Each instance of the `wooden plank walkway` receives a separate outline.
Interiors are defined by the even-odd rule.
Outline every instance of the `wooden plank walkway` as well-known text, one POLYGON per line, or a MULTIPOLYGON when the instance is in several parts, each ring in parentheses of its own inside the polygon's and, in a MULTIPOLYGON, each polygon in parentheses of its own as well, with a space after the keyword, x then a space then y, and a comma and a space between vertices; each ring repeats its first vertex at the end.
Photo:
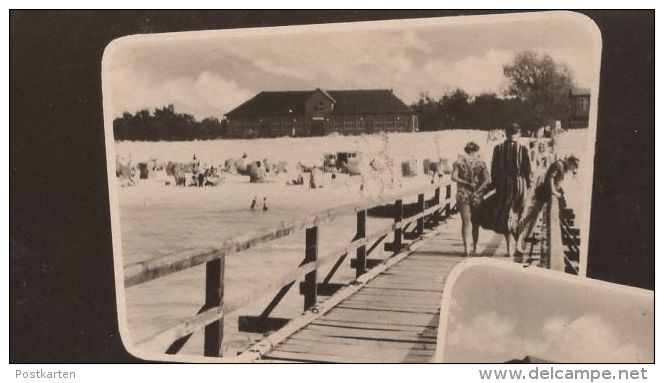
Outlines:
MULTIPOLYGON (((261 359, 265 362, 335 362, 354 363, 391 362, 419 363, 430 362, 435 355, 441 298, 446 279, 454 266, 463 260, 463 246, 460 235, 460 218, 455 216, 446 223, 435 229, 437 235, 430 237, 416 250, 369 282, 359 291, 342 301, 329 311, 280 343, 261 359)), ((504 244, 500 237, 490 232, 482 231, 478 248, 479 255, 488 256, 495 254, 501 256, 505 253, 504 244)))

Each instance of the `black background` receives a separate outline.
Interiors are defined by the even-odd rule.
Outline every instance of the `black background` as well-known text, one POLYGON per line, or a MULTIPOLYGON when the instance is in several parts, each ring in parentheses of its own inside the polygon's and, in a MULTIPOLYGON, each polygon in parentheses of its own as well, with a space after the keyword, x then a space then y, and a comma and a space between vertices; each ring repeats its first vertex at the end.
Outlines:
MULTIPOLYGON (((10 11, 10 362, 128 362, 137 360, 125 352, 118 334, 114 282, 101 94, 101 59, 105 47, 112 39, 129 34, 404 18, 411 18, 498 12, 468 11, 10 11)), ((602 32, 603 46, 588 271, 590 277, 654 290, 654 11, 583 11, 596 22, 602 32)))

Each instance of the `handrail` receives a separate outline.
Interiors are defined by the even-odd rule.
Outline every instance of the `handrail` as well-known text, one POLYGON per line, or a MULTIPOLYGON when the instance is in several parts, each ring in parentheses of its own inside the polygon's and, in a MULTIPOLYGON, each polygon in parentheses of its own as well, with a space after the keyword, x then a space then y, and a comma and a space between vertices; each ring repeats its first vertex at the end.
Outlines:
MULTIPOLYGON (((546 267, 555 270, 566 272, 570 269, 573 274, 578 274, 578 265, 575 265, 568 255, 570 253, 578 252, 578 243, 574 242, 575 237, 570 230, 567 221, 561 218, 561 212, 558 197, 552 196, 548 204, 548 208, 545 217, 548 223, 547 232, 548 243, 546 255, 546 267)), ((577 242, 579 237, 576 237, 577 242)))
POLYGON ((547 253, 547 260, 546 264, 549 269, 561 271, 565 270, 563 245, 560 226, 559 205, 558 198, 555 196, 551 196, 549 200, 547 211, 547 236, 548 240, 547 253))
POLYGON ((279 227, 250 232, 244 235, 238 236, 233 239, 223 242, 220 246, 203 249, 196 249, 181 251, 176 253, 126 265, 124 269, 124 284, 126 288, 134 286, 203 264, 209 261, 228 255, 249 249, 258 245, 289 235, 320 223, 330 221, 341 215, 357 212, 386 204, 402 197, 408 196, 433 189, 430 184, 425 187, 412 189, 378 197, 369 197, 363 201, 339 206, 324 210, 302 219, 284 222, 279 227))

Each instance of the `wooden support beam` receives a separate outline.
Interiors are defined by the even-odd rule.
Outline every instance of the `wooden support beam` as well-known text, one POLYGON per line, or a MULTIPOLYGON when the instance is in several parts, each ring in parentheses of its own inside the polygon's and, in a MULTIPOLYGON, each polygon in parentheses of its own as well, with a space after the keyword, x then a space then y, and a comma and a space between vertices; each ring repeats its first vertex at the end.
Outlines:
MULTIPOLYGON (((392 248, 393 254, 397 254, 401 251, 403 247, 402 240, 402 235, 403 229, 400 227, 394 230, 394 239, 392 248)), ((394 204, 394 221, 395 225, 400 224, 403 218, 403 199, 397 199, 394 204)))
POLYGON ((581 240, 579 236, 580 234, 580 229, 566 227, 565 225, 560 225, 560 231, 563 244, 576 250, 577 250, 580 245, 581 240))
POLYGON ((580 238, 576 237, 570 237, 563 235, 562 241, 564 245, 571 247, 576 247, 580 246, 581 241, 580 238))
POLYGON ((372 251, 387 237, 387 234, 380 236, 369 248, 366 252, 366 255, 369 256, 372 251))
MULTIPOLYGON (((355 271, 356 269, 356 278, 362 275, 367 271, 366 254, 366 245, 361 245, 356 250, 356 259, 357 261, 355 271)), ((366 234, 366 220, 367 214, 366 210, 362 210, 357 213, 357 224, 356 239, 361 239, 365 238, 366 234)))
MULTIPOLYGON (((424 233, 424 218, 423 216, 419 218, 418 217, 417 222, 416 231, 419 236, 423 235, 424 233)), ((425 209, 425 205, 424 194, 422 193, 418 195, 418 213, 424 213, 425 209)))
POLYGON ((445 201, 444 210, 445 218, 448 218, 455 213, 456 213, 456 207, 455 203, 453 206, 452 188, 452 184, 448 183, 445 188, 445 201))
POLYGON ((172 355, 173 355, 177 354, 191 337, 194 333, 190 333, 181 338, 178 339, 171 344, 165 352, 165 354, 172 355))
MULTIPOLYGON (((218 307, 223 310, 224 288, 225 256, 222 256, 218 259, 206 262, 206 284, 205 307, 208 309, 218 307)), ((224 331, 224 318, 222 317, 217 320, 205 326, 204 345, 204 355, 209 356, 218 357, 222 356, 222 346, 224 331)))
POLYGON ((573 261, 579 261, 579 253, 574 251, 564 251, 565 256, 570 260, 573 261))
MULTIPOLYGON (((304 280, 305 289, 304 294, 304 311, 311 309, 317 304, 317 268, 316 268, 305 275, 304 280)), ((305 256, 304 263, 317 262, 318 252, 318 227, 315 226, 310 228, 306 229, 305 240, 305 256)))
POLYGON ((268 317, 270 313, 274 310, 293 285, 296 282, 294 281, 282 287, 272 300, 266 307, 260 315, 260 317, 268 317))
POLYGON ((341 266, 348 255, 348 253, 343 253, 345 254, 341 255, 321 283, 325 284, 329 283, 329 282, 340 266, 341 266))
MULTIPOLYGON (((190 333, 178 339, 171 343, 171 344, 165 352, 166 354, 173 355, 177 354, 191 337, 194 333, 190 333)), ((205 305, 201 307, 201 308, 197 313, 198 316, 200 314, 207 310, 207 308, 205 305)))
MULTIPOLYGON (((440 206, 440 187, 437 187, 434 192, 433 205, 433 206, 438 207, 440 206)), ((432 216, 433 217, 432 221, 433 225, 438 225, 440 221, 440 210, 437 209, 432 216)))
POLYGON ((565 209, 560 209, 560 217, 566 219, 574 219, 575 217, 575 215, 573 209, 569 208, 563 208, 565 209))
MULTIPOLYGON (((565 227, 565 229, 566 233, 570 235, 572 237, 578 237, 580 234, 580 229, 572 227, 565 227)), ((567 225, 562 225, 565 226, 567 225)))

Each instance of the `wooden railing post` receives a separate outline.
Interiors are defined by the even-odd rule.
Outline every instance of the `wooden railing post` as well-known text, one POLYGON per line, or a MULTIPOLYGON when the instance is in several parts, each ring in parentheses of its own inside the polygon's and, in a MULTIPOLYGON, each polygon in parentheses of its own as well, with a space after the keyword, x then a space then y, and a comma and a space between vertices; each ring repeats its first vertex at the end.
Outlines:
MULTIPOLYGON (((418 195, 418 203, 417 205, 418 209, 418 213, 422 214, 425 210, 425 205, 424 194, 422 193, 418 195)), ((424 218, 423 216, 417 219, 417 224, 416 231, 419 236, 423 235, 424 231, 424 218)))
POLYGON ((402 248, 402 240, 403 236, 402 235, 403 231, 400 225, 403 218, 403 203, 402 199, 397 199, 394 204, 394 221, 395 225, 399 225, 394 231, 394 239, 393 243, 394 247, 393 254, 396 254, 400 252, 402 248))
MULTIPOLYGON (((306 274, 304 278, 304 311, 308 310, 314 307, 317 301, 317 266, 314 270, 306 274)), ((306 229, 305 240, 305 257, 304 262, 305 264, 313 262, 317 262, 318 250, 318 227, 314 226, 306 229)))
POLYGON ((433 204, 436 208, 435 212, 433 214, 433 221, 434 225, 438 225, 440 221, 440 186, 439 186, 435 188, 433 204))
MULTIPOLYGON (((216 307, 223 308, 225 256, 222 255, 220 258, 206 262, 206 286, 205 307, 208 309, 216 307)), ((204 343, 204 355, 212 357, 222 357, 222 347, 224 328, 224 317, 205 326, 204 343)))
MULTIPOLYGON (((356 278, 362 275, 367 271, 366 250, 366 245, 362 245, 357 248, 356 253, 356 278)), ((357 232, 355 238, 356 240, 365 238, 366 234, 366 222, 367 212, 364 208, 363 210, 357 212, 357 232)))
POLYGON ((452 214, 452 207, 450 201, 451 201, 452 193, 452 185, 453 184, 449 183, 446 185, 445 192, 445 213, 446 217, 450 217, 452 214))

